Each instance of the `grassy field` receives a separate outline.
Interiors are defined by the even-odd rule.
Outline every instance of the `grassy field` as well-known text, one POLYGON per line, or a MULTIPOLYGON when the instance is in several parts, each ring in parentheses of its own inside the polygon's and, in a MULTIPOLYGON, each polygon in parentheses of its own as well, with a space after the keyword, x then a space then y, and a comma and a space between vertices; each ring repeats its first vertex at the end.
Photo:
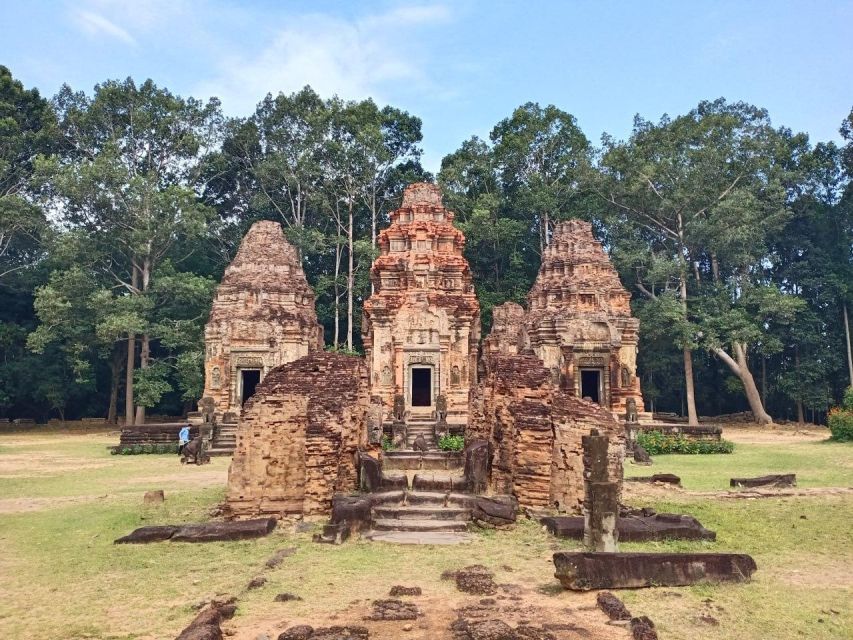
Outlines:
MULTIPOLYGON (((115 439, 105 434, 71 435, 35 432, 0 436, 0 637, 35 639, 157 639, 174 637, 193 616, 193 604, 224 592, 239 596, 239 614, 229 625, 236 640, 253 640, 261 633, 273 634, 290 624, 307 621, 329 624, 358 618, 366 600, 386 596, 391 584, 422 585, 428 602, 444 613, 433 618, 430 628, 414 629, 406 638, 441 638, 451 609, 461 598, 450 583, 439 580, 441 571, 479 562, 495 570, 498 582, 515 583, 555 615, 584 616, 593 598, 559 590, 549 556, 554 550, 574 548, 573 544, 551 538, 536 524, 525 520, 514 531, 479 533, 472 544, 459 547, 401 547, 359 542, 333 547, 310 543, 311 533, 282 525, 270 537, 255 541, 198 545, 165 544, 114 546, 112 540, 143 524, 205 520, 223 496, 228 460, 218 459, 203 467, 180 467, 176 456, 110 456, 105 447, 115 439), (263 569, 264 560, 283 547, 293 547, 296 553, 275 570, 263 569), (141 505, 144 490, 164 488, 168 501, 154 508, 141 505), (274 603, 273 596, 283 590, 301 595, 302 602, 274 603), (262 589, 245 591, 249 579, 262 573, 270 580, 262 589)), ((670 471, 683 477, 684 491, 632 485, 625 500, 631 504, 693 514, 719 535, 715 543, 623 544, 622 549, 718 550, 753 554, 759 567, 751 584, 619 592, 635 615, 650 615, 664 639, 853 638, 853 533, 853 493, 830 488, 853 486, 853 446, 821 442, 814 436, 765 436, 735 432, 736 453, 717 456, 659 456, 653 468, 628 466, 627 476, 670 471), (756 499, 722 498, 731 475, 746 476, 793 471, 810 495, 756 499)), ((623 630, 606 626, 589 637, 628 638, 623 630)))

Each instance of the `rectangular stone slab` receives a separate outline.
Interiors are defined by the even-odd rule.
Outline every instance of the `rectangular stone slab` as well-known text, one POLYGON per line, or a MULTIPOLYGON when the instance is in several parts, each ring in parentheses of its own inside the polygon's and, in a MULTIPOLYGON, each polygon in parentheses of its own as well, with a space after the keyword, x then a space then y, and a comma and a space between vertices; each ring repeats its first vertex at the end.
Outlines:
POLYGON ((564 588, 577 591, 601 589, 638 588, 654 586, 684 586, 704 582, 747 582, 757 567, 752 557, 745 554, 705 553, 615 553, 585 552, 559 552, 552 555, 556 570, 555 577, 559 579, 564 588))
POLYGON ((776 474, 750 478, 730 478, 730 487, 760 487, 765 486, 788 487, 796 486, 796 474, 776 474))
POLYGON ((149 526, 138 528, 126 536, 115 540, 115 544, 136 543, 145 543, 165 541, 198 542, 225 541, 255 538, 267 535, 276 527, 276 521, 273 517, 243 521, 211 522, 198 524, 149 526))

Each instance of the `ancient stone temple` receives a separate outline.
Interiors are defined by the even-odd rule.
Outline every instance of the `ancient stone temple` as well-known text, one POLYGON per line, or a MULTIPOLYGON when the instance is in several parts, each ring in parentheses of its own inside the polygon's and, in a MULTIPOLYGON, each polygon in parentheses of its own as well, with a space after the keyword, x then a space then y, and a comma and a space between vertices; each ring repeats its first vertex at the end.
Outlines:
POLYGON ((582 437, 594 429, 608 440, 607 481, 621 488, 626 413, 643 408, 635 368, 638 323, 630 315, 628 295, 587 223, 573 221, 558 226, 525 309, 511 302, 494 309, 492 331, 480 347, 480 316, 469 267, 463 255, 464 240, 435 185, 420 183, 406 187, 400 208, 390 214, 391 224, 379 235, 379 254, 370 271, 373 293, 364 303, 363 336, 365 358, 322 352, 312 296, 292 249, 285 242, 278 227, 253 227, 220 286, 208 330, 207 393, 215 397, 220 408, 237 405, 245 398, 244 368, 268 372, 246 404, 236 432, 236 449, 229 475, 227 510, 232 517, 333 514, 328 539, 341 540, 354 519, 378 536, 388 532, 450 533, 464 531, 469 518, 499 527, 514 520, 517 505, 580 512, 585 501, 582 437), (436 445, 443 432, 464 435, 465 452, 440 451, 436 445), (383 434, 393 436, 390 445, 380 446, 383 434), (219 367, 218 387, 212 384, 214 367, 219 367))
POLYGON ((593 238, 590 222, 571 220, 557 225, 551 242, 545 252, 538 276, 528 296, 527 312, 511 302, 495 309, 495 335, 486 341, 486 350, 507 353, 530 349, 551 373, 554 382, 571 395, 588 399, 610 410, 618 419, 646 417, 636 367, 639 321, 631 316, 630 295, 621 283, 601 244, 593 238))
POLYGON ((209 319, 205 329, 205 397, 213 398, 216 413, 239 412, 243 404, 254 392, 257 386, 271 369, 322 348, 322 327, 318 324, 314 304, 314 294, 309 286, 295 250, 285 238, 280 224, 270 221, 254 223, 244 238, 234 259, 226 269, 215 295, 209 319))
MULTIPOLYGON (((379 235, 380 255, 373 264, 370 277, 375 292, 364 304, 363 339, 371 386, 371 395, 379 398, 384 406, 386 419, 390 421, 396 395, 403 398, 407 424, 434 421, 437 403, 446 405, 448 426, 463 430, 468 420, 469 392, 476 375, 476 361, 480 332, 479 306, 472 284, 468 263, 463 256, 464 235, 452 225, 454 214, 443 206, 439 187, 419 182, 404 191, 402 206, 390 215, 391 225, 379 235)), ((430 430, 421 433, 430 440, 430 430)), ((409 439, 416 433, 410 428, 409 439)))

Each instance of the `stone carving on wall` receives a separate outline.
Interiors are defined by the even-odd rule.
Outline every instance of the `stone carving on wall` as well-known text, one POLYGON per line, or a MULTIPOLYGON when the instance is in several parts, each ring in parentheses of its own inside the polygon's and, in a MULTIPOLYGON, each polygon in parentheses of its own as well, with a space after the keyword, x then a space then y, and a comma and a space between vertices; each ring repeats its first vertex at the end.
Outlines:
POLYGON ((381 384, 386 386, 391 385, 393 381, 391 368, 387 365, 382 367, 381 384))
POLYGON ((460 369, 458 365, 453 365, 451 371, 451 375, 450 384, 453 386, 458 386, 461 382, 461 374, 460 369))
POLYGON ((211 379, 211 389, 220 389, 221 385, 221 370, 219 366, 214 366, 212 370, 211 379))
POLYGON ((624 389, 630 386, 631 380, 631 374, 630 370, 626 367, 621 367, 621 385, 624 389))
POLYGON ((630 423, 636 423, 638 419, 636 400, 633 398, 628 398, 626 402, 626 421, 630 423))

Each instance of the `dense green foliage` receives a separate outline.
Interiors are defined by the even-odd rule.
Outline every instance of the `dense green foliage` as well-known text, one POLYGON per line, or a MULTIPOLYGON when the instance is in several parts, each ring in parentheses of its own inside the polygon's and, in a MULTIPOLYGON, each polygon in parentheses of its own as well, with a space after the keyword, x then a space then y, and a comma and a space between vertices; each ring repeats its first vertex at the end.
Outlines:
POLYGON ((637 434, 637 442, 651 455, 676 454, 726 454, 734 452, 734 443, 723 439, 718 441, 708 440, 692 440, 680 435, 666 434, 660 431, 644 431, 637 434))
MULTIPOLYGON (((0 417, 144 417, 145 410, 173 415, 189 409, 202 390, 203 330, 215 286, 248 227, 260 218, 279 221, 302 257, 329 349, 355 354, 361 350, 361 308, 370 291, 369 267, 377 252, 376 239, 408 182, 434 179, 420 166, 421 119, 393 106, 320 97, 311 89, 264 97, 250 118, 224 119, 216 98, 205 101, 175 95, 152 82, 106 81, 89 95, 64 86, 50 102, 15 81, 10 71, 0 66, 0 417)), ((648 410, 709 415, 751 409, 760 417, 822 420, 850 382, 844 323, 853 301, 853 113, 840 125, 845 144, 811 143, 806 136, 772 124, 766 110, 721 99, 703 102, 685 115, 652 121, 637 116, 627 141, 605 136, 599 149, 585 136, 572 115, 552 105, 524 104, 495 125, 486 141, 473 137, 443 159, 437 180, 467 239, 466 250, 488 333, 492 308, 509 300, 524 303, 556 221, 575 217, 590 220, 632 295, 634 312, 642 324, 638 368, 648 410)))
POLYGON ((827 421, 833 440, 844 442, 853 441, 853 386, 850 386, 845 392, 841 406, 830 410, 827 421))
POLYGON ((438 448, 443 451, 459 452, 464 449, 464 437, 460 435, 445 434, 439 438, 438 444, 438 448))

